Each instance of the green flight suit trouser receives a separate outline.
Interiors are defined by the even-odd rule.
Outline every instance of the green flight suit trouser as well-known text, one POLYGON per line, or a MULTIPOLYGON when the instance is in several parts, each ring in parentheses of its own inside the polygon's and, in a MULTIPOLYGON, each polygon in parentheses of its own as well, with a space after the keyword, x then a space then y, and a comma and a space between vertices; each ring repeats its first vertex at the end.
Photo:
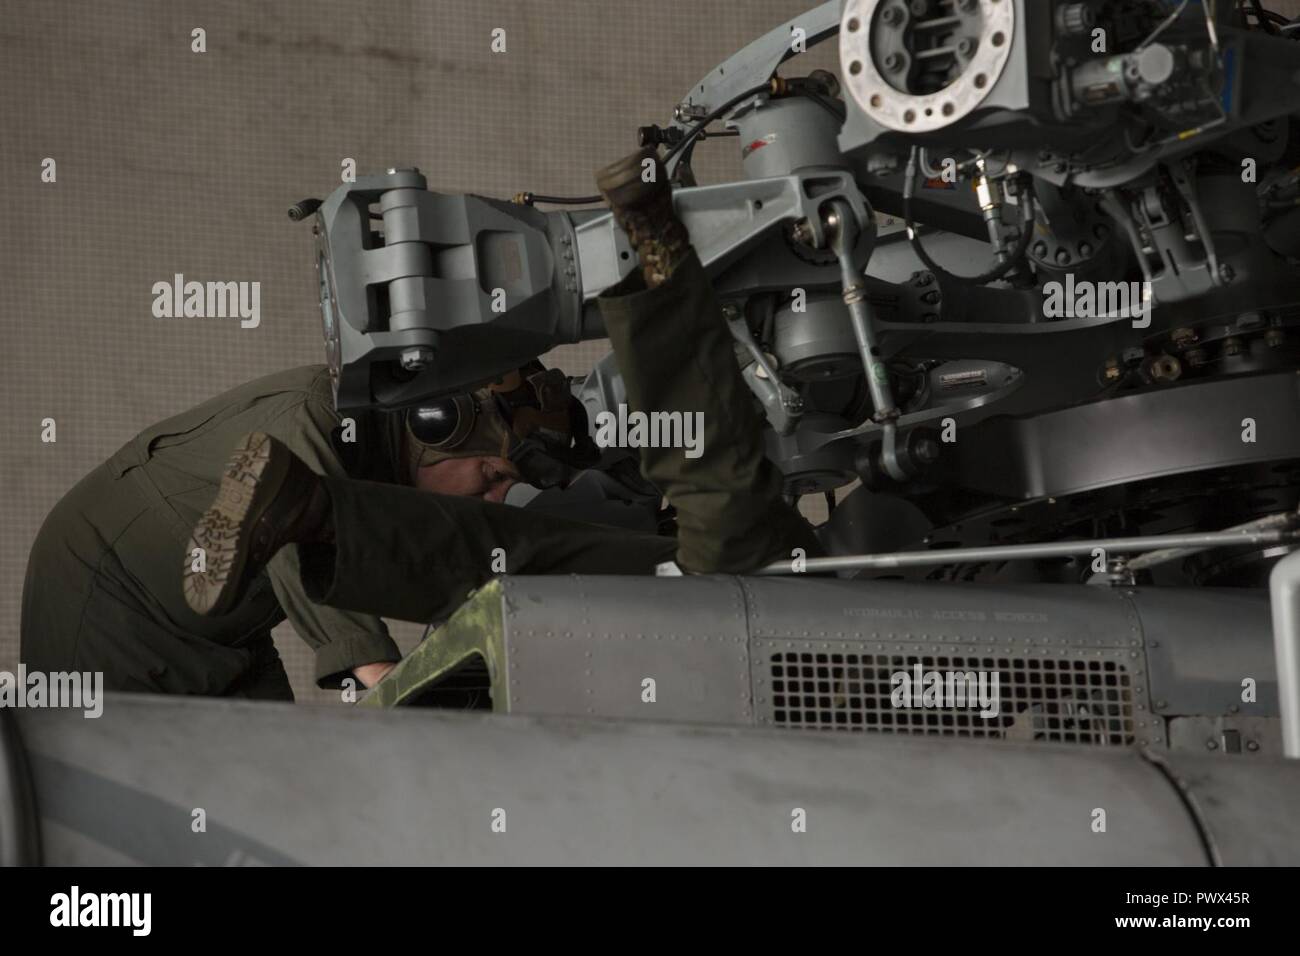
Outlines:
POLYGON ((679 544, 677 563, 688 572, 743 574, 779 560, 791 560, 796 547, 810 557, 823 553, 808 521, 782 497, 783 475, 765 454, 763 436, 765 424, 755 397, 743 380, 735 355, 735 344, 703 267, 693 248, 668 281, 654 289, 646 289, 639 269, 597 300, 622 374, 630 411, 699 413, 703 422, 703 449, 699 458, 687 458, 680 448, 641 448, 642 472, 676 508, 679 544))
POLYGON ((475 498, 440 495, 407 486, 324 478, 331 501, 335 536, 333 544, 299 545, 301 575, 305 593, 312 599, 335 608, 428 624, 443 621, 476 589, 498 574, 652 574, 657 564, 673 560, 676 539, 585 523, 475 498))
POLYGON ((693 250, 665 285, 648 291, 637 273, 598 300, 625 382, 630 410, 703 414, 703 454, 691 460, 681 448, 641 448, 642 471, 676 507, 679 538, 639 535, 471 499, 442 496, 403 487, 326 479, 325 484, 332 500, 335 543, 300 547, 304 591, 316 601, 353 611, 431 623, 447 618, 470 592, 502 570, 512 574, 650 574, 658 564, 675 559, 684 570, 696 573, 746 573, 802 549, 810 556, 823 553, 809 523, 781 497, 782 476, 763 452, 761 415, 736 363, 733 341, 702 266, 693 250))

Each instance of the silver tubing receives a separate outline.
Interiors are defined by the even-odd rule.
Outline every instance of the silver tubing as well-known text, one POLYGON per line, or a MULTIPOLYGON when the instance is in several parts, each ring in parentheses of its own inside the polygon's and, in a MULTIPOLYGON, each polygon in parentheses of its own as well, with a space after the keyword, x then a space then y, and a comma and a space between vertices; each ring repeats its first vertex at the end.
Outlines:
POLYGON ((1100 548, 1108 555, 1155 551, 1170 548, 1191 548, 1200 549, 1223 546, 1289 543, 1298 539, 1295 533, 1282 530, 1244 532, 1234 531, 1043 543, 987 547, 940 549, 926 551, 852 555, 804 559, 798 562, 788 561, 776 562, 758 570, 755 574, 766 575, 935 566, 955 563, 1068 557, 1090 553, 1100 548))
POLYGON ((1300 758, 1300 552, 1295 552, 1281 559, 1270 574, 1270 589, 1279 700, 1284 754, 1291 758, 1300 758))
MULTIPOLYGON (((1127 571, 1138 571, 1192 555, 1201 552, 1204 548, 1185 548, 1149 552, 1127 563, 1127 571)), ((1285 529, 1292 527, 1300 520, 1300 513, 1291 511, 1272 515, 1226 529, 1234 532, 1285 529)))
POLYGON ((882 465, 894 481, 905 482, 910 477, 898 461, 896 420, 899 414, 890 387, 887 369, 878 356, 877 337, 870 308, 868 304, 864 270, 860 270, 853 264, 852 253, 859 231, 852 209, 843 201, 831 201, 835 218, 830 244, 839 261, 843 286, 842 298, 848 310, 876 420, 882 424, 882 465))

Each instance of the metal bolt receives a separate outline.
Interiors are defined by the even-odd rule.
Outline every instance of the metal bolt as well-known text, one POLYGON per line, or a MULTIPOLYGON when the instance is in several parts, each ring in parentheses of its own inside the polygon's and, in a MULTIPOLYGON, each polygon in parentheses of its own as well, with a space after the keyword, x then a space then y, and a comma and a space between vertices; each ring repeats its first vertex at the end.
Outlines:
POLYGON ((1251 740, 1246 743, 1246 749, 1252 752, 1257 752, 1260 748, 1259 742, 1251 740))
POLYGON ((1284 330, 1279 328, 1270 329, 1266 334, 1265 339, 1266 345, 1271 348, 1278 348, 1285 344, 1286 334, 1284 330))
POLYGON ((1218 750, 1218 743, 1213 740, 1206 740, 1206 748, 1211 751, 1218 750))
POLYGON ((1173 382, 1181 377, 1181 363, 1173 356, 1164 355, 1152 360, 1148 367, 1149 376, 1156 382, 1173 382))
POLYGON ((1228 356, 1233 356, 1240 355, 1243 350, 1243 344, 1240 338, 1230 337, 1224 341, 1223 348, 1224 354, 1228 356))
POLYGON ((1057 16, 1058 25, 1062 33, 1068 36, 1078 35, 1084 33, 1092 27, 1095 21, 1095 15, 1085 2, 1067 3, 1058 9, 1057 16))
POLYGON ((1040 240, 1033 245, 1033 255, 1040 260, 1045 259, 1049 250, 1047 243, 1040 240))
POLYGON ((973 55, 976 47, 975 41, 972 38, 966 37, 960 40, 957 45, 957 51, 960 56, 967 58, 973 55))
POLYGON ((420 371, 433 361, 434 353, 432 349, 422 346, 405 350, 401 353, 400 360, 401 367, 406 371, 420 371))
POLYGON ((1166 701, 1160 700, 1155 703, 1155 709, 1160 710, 1166 709, 1168 705, 1166 701))
POLYGON ((938 445, 933 439, 924 439, 917 443, 916 452, 917 458, 922 462, 928 464, 935 462, 939 459, 940 450, 938 445))
POLYGON ((1067 265, 1073 260, 1071 255, 1066 249, 1061 249, 1056 253, 1055 260, 1058 265, 1067 265))
POLYGON ((1225 263, 1220 266, 1219 273, 1223 282, 1228 283, 1232 282, 1236 276, 1235 269, 1229 264, 1225 263))
POLYGON ((1091 256, 1093 252, 1093 247, 1088 242, 1081 242, 1078 247, 1079 255, 1084 258, 1091 256))
POLYGON ((891 53, 884 59, 884 67, 890 72, 898 72, 903 69, 905 62, 902 56, 897 53, 891 53))
POLYGON ((832 208, 831 212, 826 213, 823 220, 824 231, 828 239, 838 236, 841 225, 840 215, 832 208))
POLYGON ((888 6, 882 14, 882 21, 887 25, 894 26, 899 24, 904 16, 904 12, 902 8, 895 6, 888 6))

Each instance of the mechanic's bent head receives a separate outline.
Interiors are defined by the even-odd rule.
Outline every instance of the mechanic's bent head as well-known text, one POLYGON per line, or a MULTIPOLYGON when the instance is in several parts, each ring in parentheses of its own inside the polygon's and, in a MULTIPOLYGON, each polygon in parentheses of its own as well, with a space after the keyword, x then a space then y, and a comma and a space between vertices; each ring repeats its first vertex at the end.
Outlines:
POLYGON ((512 485, 527 478, 515 463, 525 448, 540 445, 568 448, 571 439, 570 396, 562 374, 534 363, 509 373, 489 386, 472 392, 453 395, 407 410, 404 434, 404 455, 408 481, 417 488, 441 494, 478 497, 501 503, 512 485))

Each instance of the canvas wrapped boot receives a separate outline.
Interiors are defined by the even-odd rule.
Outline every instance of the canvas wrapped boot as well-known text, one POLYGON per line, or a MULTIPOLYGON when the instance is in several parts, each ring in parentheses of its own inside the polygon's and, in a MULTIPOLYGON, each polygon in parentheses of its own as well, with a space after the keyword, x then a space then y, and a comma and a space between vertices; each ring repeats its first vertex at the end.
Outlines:
POLYGON ((740 372, 733 339, 702 264, 672 206, 670 185, 654 150, 645 149, 596 173, 597 185, 641 257, 642 268, 602 294, 598 302, 622 375, 631 411, 681 423, 686 448, 651 443, 638 448, 642 473, 676 507, 678 528, 677 564, 688 573, 747 573, 770 562, 820 554, 820 545, 807 521, 782 498, 783 476, 765 454, 763 414, 740 372), (654 180, 646 183, 641 172, 655 168, 654 180))
POLYGON ((647 147, 597 172, 596 181, 599 192, 609 204, 616 222, 628 236, 639 257, 646 286, 653 289, 667 281, 690 250, 690 240, 686 229, 673 211, 672 190, 668 175, 654 147, 647 147))
POLYGON ((331 539, 329 496, 317 475, 284 445, 264 433, 247 434, 235 448, 212 506, 199 518, 187 547, 183 572, 183 589, 187 604, 198 614, 220 615, 234 606, 271 557, 285 544, 327 541, 331 539))

